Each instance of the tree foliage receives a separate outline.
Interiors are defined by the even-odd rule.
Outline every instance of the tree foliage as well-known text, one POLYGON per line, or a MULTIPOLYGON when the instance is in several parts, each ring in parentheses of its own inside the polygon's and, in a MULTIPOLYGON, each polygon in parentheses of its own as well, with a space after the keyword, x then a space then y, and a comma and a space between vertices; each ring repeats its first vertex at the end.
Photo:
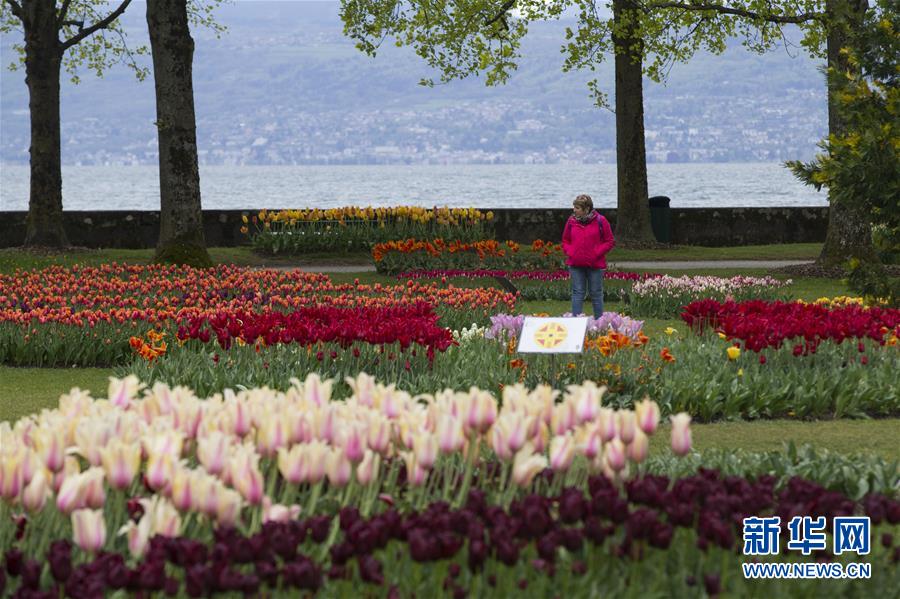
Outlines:
MULTIPOLYGON (((847 47, 840 49, 850 67, 846 70, 828 69, 827 76, 836 93, 837 108, 846 126, 844 133, 831 135, 818 145, 824 151, 808 163, 794 161, 786 164, 800 180, 819 189, 826 187, 832 202, 859 207, 871 217, 882 258, 895 262, 900 254, 900 70, 896 64, 900 52, 900 14, 891 0, 881 0, 875 9, 867 14, 861 27, 854 32, 847 47)), ((854 261, 852 267, 851 282, 856 282, 857 288, 873 295, 896 295, 882 269, 854 261)))

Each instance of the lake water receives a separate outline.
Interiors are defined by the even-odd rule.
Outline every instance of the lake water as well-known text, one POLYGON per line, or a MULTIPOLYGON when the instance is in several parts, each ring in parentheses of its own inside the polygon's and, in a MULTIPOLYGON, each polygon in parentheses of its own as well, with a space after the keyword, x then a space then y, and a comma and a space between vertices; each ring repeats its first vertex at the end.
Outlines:
MULTIPOLYGON (((578 164, 530 165, 492 165, 254 166, 201 166, 202 207, 210 209, 333 207, 351 205, 387 206, 392 205, 447 206, 488 208, 509 207, 524 208, 569 207, 576 194, 589 193, 598 207, 616 206, 616 168, 614 164, 584 165, 578 164)), ((799 183, 784 167, 776 163, 730 163, 648 164, 649 194, 670 196, 673 207, 778 207, 827 205, 827 196, 799 183)), ((64 208, 68 210, 153 210, 159 207, 158 168, 151 166, 64 166, 63 171, 64 208)), ((28 203, 28 166, 0 164, 0 210, 26 210, 28 203)))

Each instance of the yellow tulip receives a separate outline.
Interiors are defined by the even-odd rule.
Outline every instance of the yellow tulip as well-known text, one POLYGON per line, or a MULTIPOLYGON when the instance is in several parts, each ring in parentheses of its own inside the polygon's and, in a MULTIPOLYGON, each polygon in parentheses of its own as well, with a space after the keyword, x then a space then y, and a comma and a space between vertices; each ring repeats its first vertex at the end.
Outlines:
POLYGON ((741 352, 739 348, 734 346, 730 346, 732 347, 727 348, 726 352, 729 360, 736 360, 740 356, 741 352))

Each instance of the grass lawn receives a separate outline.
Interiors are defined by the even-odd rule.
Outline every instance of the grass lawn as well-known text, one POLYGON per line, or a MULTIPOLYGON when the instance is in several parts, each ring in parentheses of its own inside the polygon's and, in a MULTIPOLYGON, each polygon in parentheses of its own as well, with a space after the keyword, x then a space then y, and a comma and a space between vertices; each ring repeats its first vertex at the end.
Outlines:
MULTIPOLYGON (((608 255, 612 261, 634 261, 647 260, 658 261, 739 260, 815 259, 821 250, 822 244, 815 243, 714 248, 694 246, 674 246, 670 249, 660 250, 636 250, 617 248, 608 255)), ((154 249, 128 249, 72 250, 57 254, 49 254, 25 252, 16 248, 0 249, 0 272, 10 272, 18 268, 40 268, 51 265, 71 265, 76 264, 97 265, 108 262, 148 263, 154 255, 154 249)), ((340 254, 323 252, 307 254, 301 257, 281 256, 262 256, 254 253, 249 246, 222 248, 209 248, 210 256, 216 263, 231 263, 251 266, 274 265, 353 264, 371 264, 371 258, 367 252, 340 254)))
POLYGON ((93 390, 95 396, 105 396, 108 385, 108 377, 113 375, 112 369, 90 368, 16 368, 0 366, 0 421, 14 421, 23 416, 40 411, 45 408, 58 407, 58 397, 74 387, 93 390))
MULTIPOLYGON (((700 451, 713 448, 726 449, 739 448, 750 451, 780 450, 784 442, 793 441, 798 445, 808 443, 817 448, 848 454, 861 452, 874 454, 890 459, 900 460, 900 419, 872 420, 850 420, 808 422, 783 420, 744 422, 727 422, 693 425, 694 447, 700 451)), ((111 370, 90 368, 62 369, 12 368, 0 366, 0 421, 13 421, 46 408, 55 408, 58 404, 58 397, 73 387, 91 390, 95 397, 105 397, 111 370)), ((651 441, 652 451, 664 451, 669 439, 668 430, 664 427, 651 441)))

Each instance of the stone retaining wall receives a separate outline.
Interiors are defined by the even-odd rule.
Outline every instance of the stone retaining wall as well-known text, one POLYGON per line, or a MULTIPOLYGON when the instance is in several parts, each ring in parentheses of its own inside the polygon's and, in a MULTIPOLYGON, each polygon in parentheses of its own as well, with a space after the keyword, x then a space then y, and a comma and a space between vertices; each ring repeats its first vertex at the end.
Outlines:
MULTIPOLYGON (((795 208, 671 208, 671 243, 682 245, 723 246, 810 242, 823 242, 826 234, 828 207, 799 207, 795 208)), ((159 228, 159 213, 151 211, 87 211, 64 213, 65 228, 73 245, 96 248, 147 248, 156 246, 159 228)), ((497 238, 529 243, 535 239, 559 240, 566 219, 572 212, 568 209, 494 209, 497 238)), ((211 247, 228 247, 247 243, 247 237, 240 233, 242 217, 256 212, 247 210, 204 210, 204 224, 207 245, 211 247)), ((0 212, 0 247, 20 246, 24 238, 26 212, 0 212)), ((616 210, 599 210, 615 228, 616 210)))

